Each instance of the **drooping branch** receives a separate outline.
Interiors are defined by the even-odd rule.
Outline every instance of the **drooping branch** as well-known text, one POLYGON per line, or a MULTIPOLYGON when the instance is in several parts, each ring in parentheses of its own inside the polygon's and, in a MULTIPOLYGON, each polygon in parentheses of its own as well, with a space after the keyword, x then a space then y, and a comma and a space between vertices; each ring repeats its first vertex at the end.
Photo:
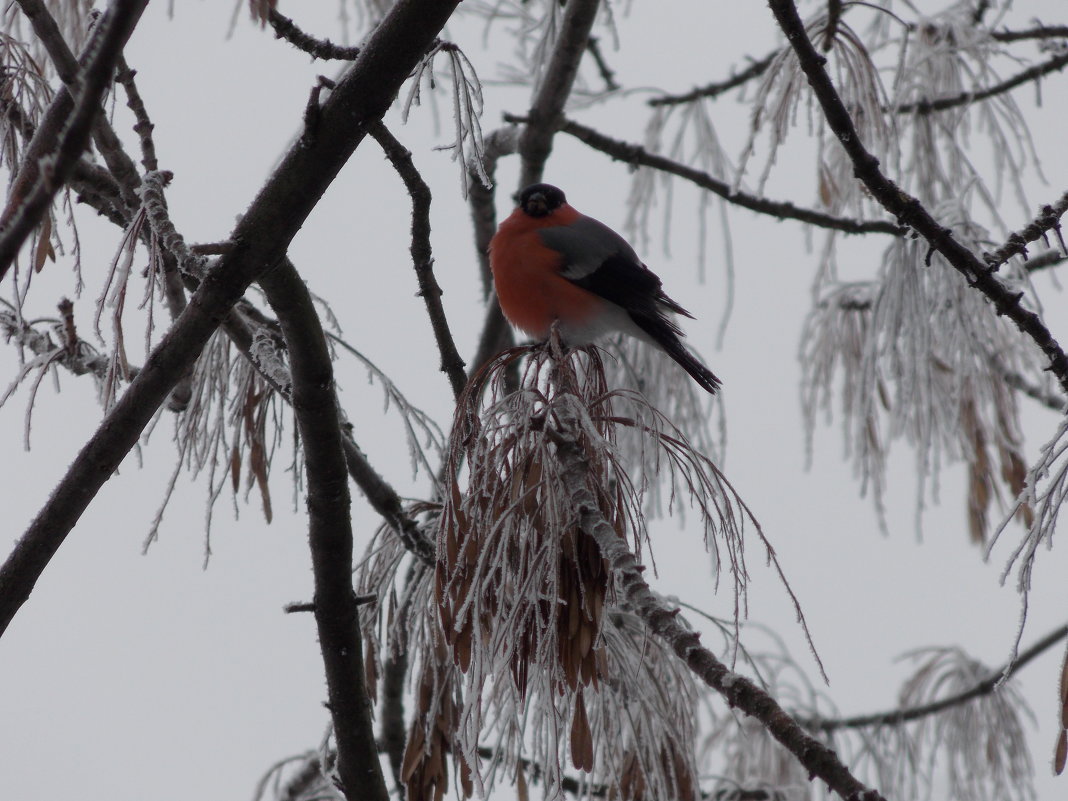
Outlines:
POLYGON ((210 336, 251 282, 277 263, 323 193, 362 140, 367 125, 380 118, 393 101, 398 90, 453 11, 459 0, 399 0, 372 35, 368 55, 352 65, 322 108, 317 136, 295 143, 244 214, 232 234, 233 249, 222 255, 192 298, 187 309, 155 349, 141 371, 87 443, 0 570, 0 637, 33 588, 34 584, 92 499, 129 451, 170 390, 201 351, 210 336))
POLYGON ((879 713, 836 719, 815 719, 798 721, 807 728, 828 733, 843 729, 850 729, 897 725, 930 716, 994 692, 999 684, 1019 671, 1035 658, 1068 637, 1068 626, 1062 625, 1019 654, 1017 658, 992 671, 989 676, 969 689, 931 703, 905 709, 897 709, 879 713))
POLYGON ((750 81, 764 74, 780 51, 775 50, 764 57, 751 63, 748 67, 727 79, 690 90, 689 92, 675 95, 664 95, 649 99, 647 103, 650 107, 680 105, 693 102, 702 98, 714 98, 741 86, 750 81))
POLYGON ((847 110, 825 69, 826 59, 816 51, 792 0, 768 0, 771 9, 797 56, 828 123, 853 163, 855 173, 877 200, 903 224, 913 229, 927 240, 932 250, 938 252, 993 304, 997 313, 1008 317, 1039 346, 1050 362, 1050 369, 1068 393, 1068 358, 1039 316, 1021 305, 1023 294, 1009 288, 972 252, 957 241, 950 230, 938 223, 916 198, 908 194, 881 172, 878 159, 866 149, 847 110))
POLYGON ((852 801, 886 801, 879 792, 862 784, 841 761, 833 750, 811 736, 765 691, 746 678, 731 671, 710 651, 699 644, 699 635, 681 623, 677 609, 670 609, 651 591, 642 574, 643 569, 626 543, 603 515, 587 485, 588 466, 578 441, 579 423, 568 407, 561 405, 555 408, 560 424, 556 442, 567 486, 572 487, 570 500, 581 529, 596 541, 604 558, 631 607, 655 635, 661 637, 698 678, 723 696, 729 705, 759 720, 768 732, 803 764, 813 778, 819 778, 844 799, 852 801))
POLYGON ((1050 230, 1056 231, 1062 253, 1067 253, 1061 232, 1060 219, 1068 209, 1068 192, 1065 192, 1054 205, 1043 205, 1038 216, 1028 225, 1018 232, 1014 232, 1007 237, 1005 244, 993 251, 983 254, 983 258, 992 269, 996 269, 1015 255, 1027 256, 1027 244, 1045 237, 1050 230))
POLYGON ((88 59, 81 75, 77 100, 62 90, 57 96, 27 149, 27 161, 12 184, 12 190, 0 220, 0 281, 12 265, 22 245, 47 212, 53 197, 65 185, 88 143, 92 123, 101 110, 101 98, 110 84, 117 59, 149 0, 115 0, 101 20, 87 48, 88 59))
POLYGON ((412 203, 411 253, 419 287, 419 294, 424 300, 440 355, 440 369, 449 379, 455 398, 459 398, 466 383, 465 365, 456 348, 441 301, 442 291, 434 275, 432 250, 430 240, 430 212, 431 194, 428 186, 415 166, 410 153, 382 123, 378 122, 370 128, 370 133, 382 148, 405 184, 412 203))
POLYGON ((966 92, 953 96, 933 99, 926 99, 893 107, 892 112, 900 114, 914 114, 923 115, 981 101, 1007 92, 1033 80, 1063 69, 1068 63, 1068 52, 1060 54, 1027 69, 1014 76, 982 90, 966 92))
POLYGON ((552 141, 561 121, 564 107, 570 95, 581 59, 586 50, 590 34, 599 6, 599 0, 572 0, 566 6, 557 39, 545 73, 527 115, 527 121, 518 140, 518 151, 522 162, 520 184, 521 188, 541 181, 545 164, 552 150, 552 141))
POLYGON ((564 119, 559 130, 578 139, 592 148, 624 163, 651 168, 682 178, 721 197, 731 204, 780 219, 793 219, 812 225, 851 234, 878 233, 902 236, 906 229, 889 221, 874 220, 870 221, 848 219, 797 206, 789 202, 769 200, 743 192, 733 190, 729 184, 704 172, 648 151, 642 146, 613 139, 572 120, 564 119))
POLYGON ((303 31, 289 18, 272 8, 269 13, 268 20, 274 30, 277 37, 283 39, 299 49, 317 59, 330 60, 355 60, 361 52, 360 48, 340 46, 333 43, 326 39, 319 39, 303 31))
POLYGON ((347 472, 342 443, 332 365, 326 339, 310 293, 291 262, 285 258, 274 269, 264 273, 259 282, 279 320, 288 349, 293 391, 293 405, 302 443, 308 490, 309 539, 315 583, 314 612, 324 664, 337 756, 336 768, 347 800, 388 801, 389 795, 378 759, 365 676, 357 601, 352 585, 353 540, 347 472))

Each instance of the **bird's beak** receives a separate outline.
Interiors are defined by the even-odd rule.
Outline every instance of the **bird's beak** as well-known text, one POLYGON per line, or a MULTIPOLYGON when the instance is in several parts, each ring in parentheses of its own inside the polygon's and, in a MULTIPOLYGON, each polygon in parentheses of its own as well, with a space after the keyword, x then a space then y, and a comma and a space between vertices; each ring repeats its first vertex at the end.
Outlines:
POLYGON ((525 211, 530 215, 536 217, 541 217, 548 214, 548 205, 545 196, 540 193, 533 193, 527 200, 525 211))

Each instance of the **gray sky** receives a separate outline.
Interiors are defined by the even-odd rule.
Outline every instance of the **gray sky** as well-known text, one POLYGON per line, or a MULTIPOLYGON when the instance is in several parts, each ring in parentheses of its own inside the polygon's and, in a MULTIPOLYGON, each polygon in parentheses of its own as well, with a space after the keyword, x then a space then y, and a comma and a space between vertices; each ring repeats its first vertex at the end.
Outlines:
MULTIPOLYGON (((272 761, 317 746, 329 719, 312 617, 281 613, 285 602, 310 600, 312 588, 301 501, 295 514, 283 453, 273 475, 274 523, 265 525, 254 493, 236 521, 226 494, 216 507, 209 568, 203 571, 205 486, 181 479, 158 541, 144 557, 140 548, 173 465, 170 416, 164 415, 140 458, 129 458, 73 531, 0 645, 0 798, 246 799, 272 761)), ((906 649, 956 643, 992 666, 1007 658, 1021 611, 1012 578, 1002 587, 998 576, 1020 532, 1010 528, 988 564, 967 540, 961 467, 942 473, 939 505, 929 509, 916 536, 914 456, 899 444, 893 458, 887 500, 890 537, 880 535, 870 501, 859 498, 836 423, 817 432, 812 470, 805 472, 797 352, 816 262, 797 225, 730 211, 736 282, 733 316, 721 351, 714 347, 725 287, 718 226, 710 227, 707 281, 697 282, 697 195, 678 185, 667 256, 660 232, 638 248, 672 295, 699 318, 687 324, 689 338, 723 379, 729 433, 725 472, 764 526, 798 595, 831 682, 826 691, 844 714, 891 708, 907 666, 892 660, 906 649)), ((225 40, 230 4, 180 2, 167 20, 165 3, 152 4, 127 53, 154 122, 161 166, 176 173, 168 198, 175 223, 191 242, 223 239, 293 135, 315 75, 334 73, 332 64, 314 63, 241 17, 231 40, 225 40)), ((385 369, 410 400, 447 426, 452 407, 407 254, 408 207, 400 184, 372 141, 366 141, 293 243, 292 257, 313 291, 329 301, 350 341, 385 369)), ((638 4, 617 18, 621 51, 605 48, 622 84, 680 90, 723 75, 746 54, 763 55, 772 43, 773 20, 764 4, 638 4)), ((1 469, 9 541, 18 537, 101 417, 89 381, 63 375, 61 396, 47 379, 38 392, 29 453, 22 450, 25 387, 0 410, 1 469)), ((388 119, 432 185, 436 272, 461 354, 472 355, 482 317, 477 271, 455 163, 431 147, 450 140, 448 102, 441 101, 442 129, 435 133, 431 104, 415 110, 407 127, 388 119)), ((379 470, 407 494, 426 493, 425 476, 413 479, 396 418, 358 364, 343 356, 337 369, 343 399, 358 440, 379 470)), ((560 136, 545 179, 563 186, 574 206, 622 230, 629 176, 623 167, 560 136)), ((730 593, 713 594, 699 536, 668 521, 655 527, 656 587, 722 617, 730 613, 730 593)), ((1049 779, 1060 653, 1049 653, 1020 678, 1038 719, 1030 739, 1041 799, 1063 798, 1065 782, 1049 779)), ((1032 207, 1060 196, 1068 169, 1058 142, 1066 123, 1063 105, 1052 101, 1035 113, 1033 89, 1016 94, 1031 123, 1050 186, 1033 182, 1032 207)), ((784 592, 751 544, 750 616, 781 633, 802 665, 816 675, 784 592)), ((1039 555, 1024 645, 1063 622, 1066 554, 1057 550, 1039 555)), ((116 230, 86 222, 82 229, 86 290, 76 303, 78 321, 88 327, 100 279, 119 243, 116 230)), ((639 141, 645 119, 638 100, 620 100, 582 116, 604 132, 639 141)), ((450 30, 485 78, 509 55, 499 27, 485 51, 476 26, 450 30)), ((768 193, 811 202, 811 163, 782 158, 768 193)), ((45 314, 71 280, 62 261, 36 276, 30 314, 45 314)), ((495 128, 501 111, 522 112, 524 92, 488 84, 485 130, 495 128)), ((1055 414, 1026 406, 1028 460, 1055 430, 1055 414)), ((747 111, 729 99, 719 106, 729 154, 739 153, 747 111)), ((305 27, 339 40, 333 3, 315 12, 282 3, 305 27)), ((1053 334, 1068 338, 1061 294, 1045 275, 1037 280, 1053 334)), ((846 246, 842 272, 872 273, 883 242, 846 246)), ((358 552, 379 522, 354 491, 354 523, 358 552)), ((1017 2, 1017 19, 1056 19, 1059 1, 1017 2)), ((502 213, 518 175, 511 161, 500 169, 502 213)), ((1044 84, 1048 102, 1062 95, 1065 77, 1055 76, 1044 84)), ((0 350, 5 376, 15 372, 13 348, 0 350)), ((1017 229, 1025 218, 1008 202, 1005 216, 1017 229)), ((131 335, 131 361, 143 361, 143 346, 131 335)))

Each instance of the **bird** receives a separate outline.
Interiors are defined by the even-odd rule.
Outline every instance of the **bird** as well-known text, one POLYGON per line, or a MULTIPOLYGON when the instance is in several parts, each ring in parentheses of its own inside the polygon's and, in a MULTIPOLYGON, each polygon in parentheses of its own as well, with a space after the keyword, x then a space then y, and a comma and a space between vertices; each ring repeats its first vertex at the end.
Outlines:
POLYGON ((499 226, 488 246, 489 259, 498 301, 506 320, 535 339, 547 339, 555 322, 561 337, 570 346, 583 346, 613 332, 622 332, 656 346, 673 359, 706 391, 714 395, 722 382, 682 344, 683 331, 675 321, 674 314, 694 319, 692 315, 663 292, 661 279, 643 263, 625 239, 602 222, 580 213, 568 203, 564 191, 552 185, 539 182, 520 191, 516 208, 499 226))

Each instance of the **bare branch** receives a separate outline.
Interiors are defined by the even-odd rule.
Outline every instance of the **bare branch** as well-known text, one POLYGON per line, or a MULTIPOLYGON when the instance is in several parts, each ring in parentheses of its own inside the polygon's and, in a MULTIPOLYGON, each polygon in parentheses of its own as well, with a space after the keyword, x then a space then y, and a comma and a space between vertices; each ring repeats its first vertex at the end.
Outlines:
POLYGON ((142 155, 142 164, 146 172, 153 172, 159 169, 152 134, 154 126, 149 117, 146 108, 135 81, 136 71, 130 68, 124 57, 120 56, 117 65, 116 81, 122 85, 127 95, 127 106, 133 112, 136 122, 132 129, 138 134, 140 142, 142 155))
POLYGON ((433 260, 430 239, 430 190, 415 166, 410 153, 388 130, 382 123, 378 122, 370 128, 371 135, 380 145, 404 182, 412 203, 411 252, 419 287, 419 295, 423 297, 441 358, 440 369, 449 379, 455 399, 459 397, 467 381, 463 361, 456 348, 441 301, 442 291, 433 272, 433 260))
POLYGON ((601 77, 605 84, 605 92, 617 91, 621 88, 615 80, 615 73, 609 66, 606 61, 600 48, 599 38, 591 35, 588 40, 587 45, 587 50, 596 64, 601 77))
POLYGON ((315 582, 314 611, 324 663, 337 752, 337 768, 346 798, 388 801, 389 795, 378 758, 365 679, 357 600, 352 585, 353 542, 348 481, 340 431, 332 365, 326 339, 310 293, 291 262, 286 258, 259 280, 282 327, 288 349, 293 387, 293 406, 301 436, 308 483, 309 538, 315 582))
POLYGON ((15 181, 8 202, 0 219, 0 281, 10 267, 23 243, 46 213, 55 194, 64 186, 87 145, 92 124, 100 109, 100 101, 111 81, 115 62, 149 0, 115 0, 102 19, 87 48, 88 59, 81 76, 80 92, 76 101, 61 90, 45 118, 63 122, 54 126, 43 121, 27 150, 27 160, 15 181))
POLYGON ((769 0, 770 7, 792 46, 832 129, 854 164, 855 173, 875 198, 903 224, 915 230, 928 241, 933 251, 937 251, 993 304, 998 314, 1008 317, 1039 346, 1050 362, 1050 369, 1068 393, 1068 358, 1039 316, 1021 305, 1022 293, 1013 291, 990 271, 975 254, 955 240, 950 230, 936 221, 917 199, 905 192, 881 172, 878 159, 869 152, 860 138, 850 115, 834 87, 825 69, 826 59, 815 50, 792 0, 769 0))
POLYGON ((725 80, 694 89, 686 93, 675 95, 665 95, 653 98, 647 101, 648 105, 652 107, 678 105, 689 103, 702 98, 713 98, 739 87, 753 79, 761 76, 766 71, 780 51, 776 50, 758 60, 754 61, 742 71, 725 80))
POLYGON ((906 232, 905 228, 888 221, 875 221, 853 220, 799 207, 790 202, 772 201, 732 189, 729 184, 708 174, 662 156, 648 152, 643 146, 615 140, 579 123, 565 118, 559 130, 578 139, 594 149, 627 164, 647 167, 680 177, 723 198, 732 204, 780 219, 794 219, 808 224, 852 234, 882 233, 900 236, 906 232))
POLYGON ((362 140, 367 125, 383 116, 406 77, 452 13, 459 0, 400 0, 371 36, 373 57, 355 61, 322 108, 320 129, 313 141, 303 137, 293 145, 232 232, 235 248, 221 257, 191 300, 187 310, 158 345, 139 374, 80 453, 0 570, 0 636, 27 598, 41 573, 93 498, 133 445, 171 388, 191 364, 218 325, 253 280, 280 261, 289 244, 339 170, 362 140))
POLYGON ((270 8, 268 20, 275 32, 277 38, 281 38, 317 59, 332 60, 355 60, 361 52, 360 48, 340 46, 333 43, 326 39, 318 39, 303 31, 290 19, 278 12, 275 8, 270 8))
POLYGON ((1031 661, 1063 640, 1068 636, 1068 627, 1063 624, 1001 667, 991 672, 990 676, 969 689, 932 703, 906 709, 899 709, 878 713, 838 719, 824 719, 798 720, 806 728, 829 733, 842 729, 895 725, 923 718, 963 704, 994 692, 1001 683, 1022 669, 1031 661))
POLYGON ((537 91, 527 116, 528 120, 519 138, 518 149, 522 162, 520 188, 540 182, 545 164, 552 150, 552 140, 558 128, 567 101, 598 10, 599 0, 573 0, 567 4, 561 24, 561 29, 543 80, 537 91))
POLYGON ((1009 42, 1033 39, 1062 38, 1068 39, 1068 26, 1063 25, 1047 26, 1039 25, 1033 28, 1017 31, 995 31, 990 34, 993 39, 1004 42, 1009 42))

